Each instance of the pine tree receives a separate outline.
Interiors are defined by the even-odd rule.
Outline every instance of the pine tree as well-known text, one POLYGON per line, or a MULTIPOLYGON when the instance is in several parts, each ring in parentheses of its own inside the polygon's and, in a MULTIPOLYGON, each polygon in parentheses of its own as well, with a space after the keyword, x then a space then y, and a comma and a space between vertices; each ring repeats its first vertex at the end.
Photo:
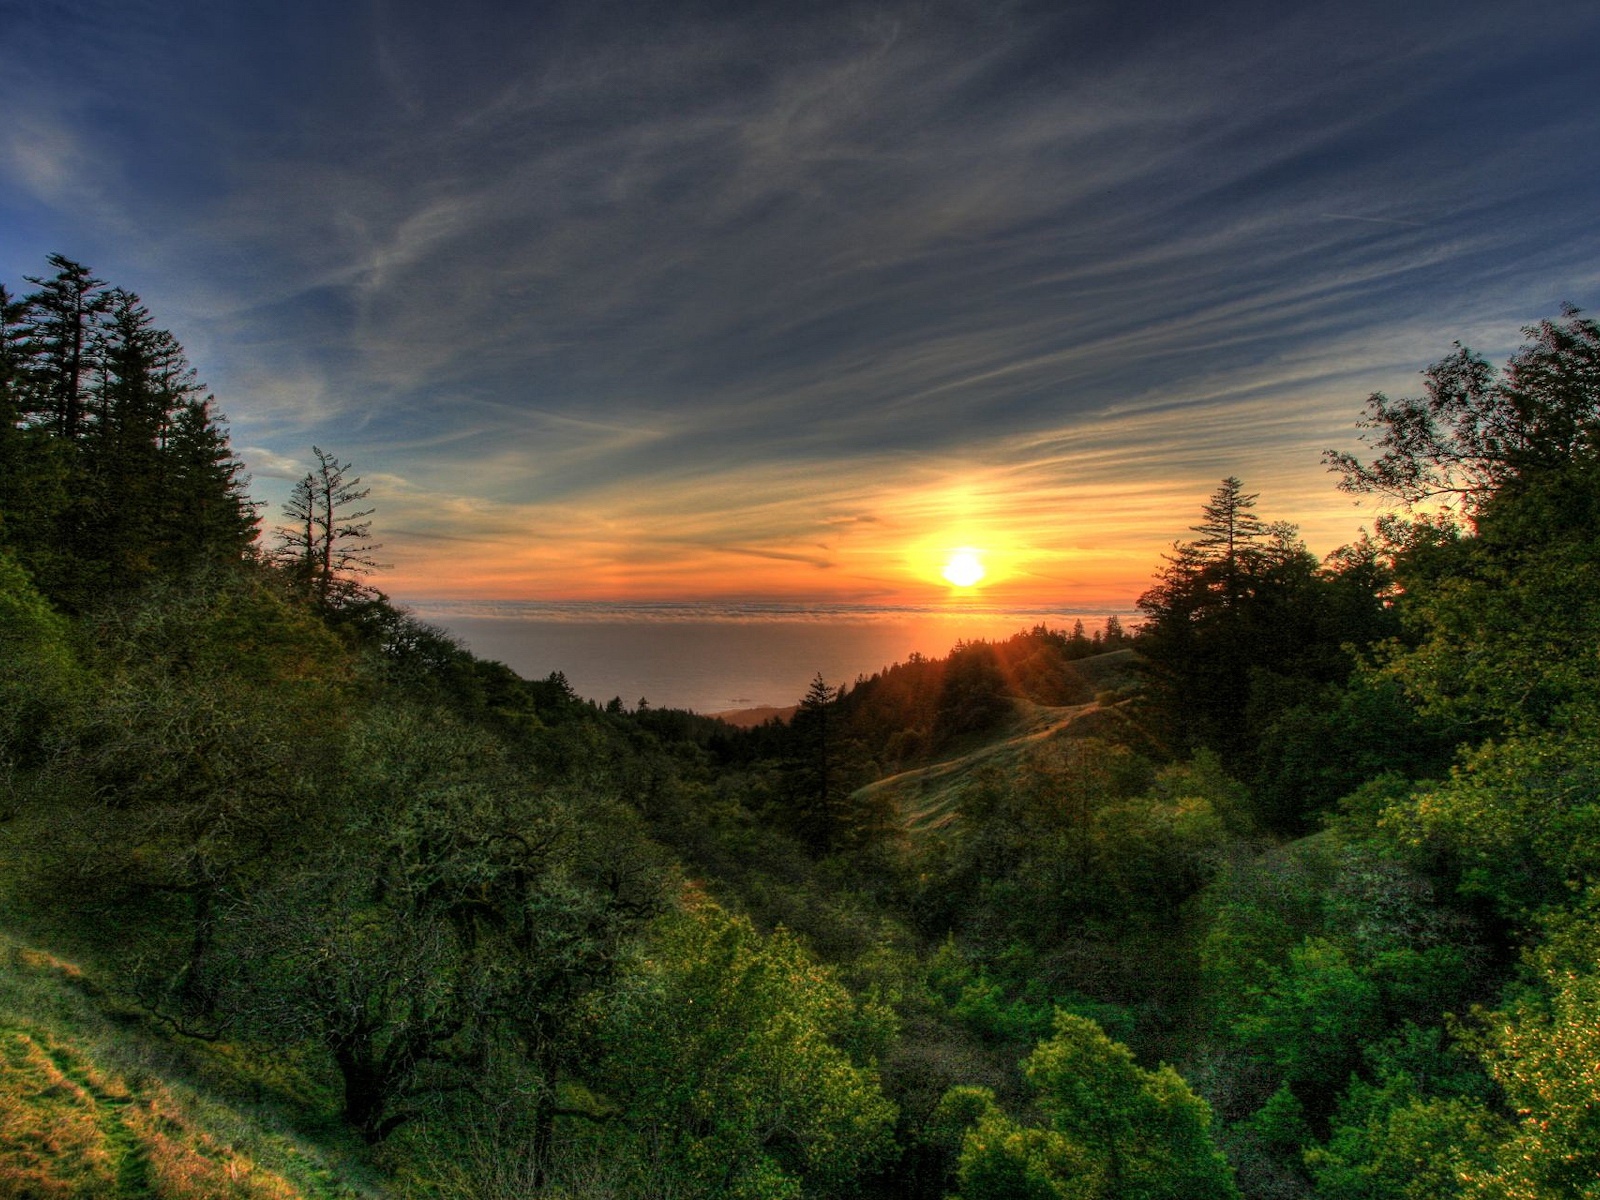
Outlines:
POLYGON ((203 558, 238 559, 254 538, 254 508, 243 493, 246 482, 176 337, 158 327, 135 293, 109 287, 79 264, 53 254, 54 277, 27 277, 38 289, 19 303, 0 290, 0 536, 53 600, 70 608, 92 603, 107 591, 139 585, 158 572, 184 570, 203 558))
POLYGON ((76 491, 73 543, 85 565, 99 564, 109 585, 123 588, 151 574, 159 553, 167 475, 164 448, 173 409, 186 401, 199 387, 173 335, 155 328, 152 317, 136 295, 116 288, 107 294, 107 317, 94 338, 95 378, 84 399, 85 418, 79 448, 81 479, 76 491))
POLYGON ((1253 511, 1256 494, 1246 494, 1237 477, 1227 477, 1202 508, 1202 521, 1190 530, 1200 535, 1195 541, 1176 543, 1156 584, 1137 600, 1147 619, 1141 637, 1148 682, 1147 698, 1172 750, 1183 754, 1203 745, 1219 751, 1233 767, 1245 750, 1246 736, 1243 718, 1250 694, 1252 665, 1261 657, 1251 600, 1264 560, 1256 545, 1265 530, 1253 511))
POLYGON ((235 560, 248 552, 257 535, 256 507, 247 494, 249 479, 241 462, 233 455, 223 417, 213 409, 214 397, 187 401, 174 416, 164 449, 167 462, 167 486, 162 516, 164 565, 177 570, 206 559, 235 560))
POLYGON ((14 299, 4 286, 0 284, 0 537, 4 537, 5 514, 13 512, 30 490, 24 486, 26 470, 26 432, 22 427, 25 415, 27 374, 30 363, 26 319, 26 303, 14 299))
POLYGON ((829 686, 820 672, 814 678, 791 721, 795 750, 792 777, 794 793, 794 824, 800 836, 815 853, 824 855, 835 849, 835 811, 841 790, 834 786, 838 767, 840 731, 836 704, 839 692, 829 686))
POLYGON ((295 575, 307 592, 324 604, 333 603, 364 590, 348 576, 367 574, 382 567, 371 556, 382 545, 370 542, 372 509, 352 509, 370 495, 370 488, 360 488, 360 477, 348 477, 351 466, 313 445, 317 466, 297 482, 282 511, 289 524, 279 531, 279 558, 295 575))
POLYGON ((66 485, 68 457, 44 424, 36 420, 34 344, 28 300, 15 300, 9 291, 0 285, 0 543, 8 547, 43 587, 64 558, 57 534, 58 521, 69 497, 66 485))
POLYGON ((110 299, 104 281, 93 277, 87 268, 59 254, 51 254, 47 260, 57 273, 52 277, 24 277, 40 289, 26 298, 32 366, 33 419, 49 421, 57 434, 70 442, 79 438, 84 420, 87 385, 93 371, 93 353, 99 320, 110 310, 110 299))
POLYGON ((1200 535, 1193 543, 1205 560, 1220 563, 1231 572, 1248 565, 1256 550, 1256 544, 1267 532, 1253 510, 1259 494, 1244 494, 1242 482, 1236 477, 1230 476, 1224 479, 1202 509, 1203 520, 1190 530, 1200 535))
POLYGON ((21 419, 22 390, 28 359, 25 320, 26 303, 14 299, 8 289, 0 283, 0 436, 15 427, 21 419))

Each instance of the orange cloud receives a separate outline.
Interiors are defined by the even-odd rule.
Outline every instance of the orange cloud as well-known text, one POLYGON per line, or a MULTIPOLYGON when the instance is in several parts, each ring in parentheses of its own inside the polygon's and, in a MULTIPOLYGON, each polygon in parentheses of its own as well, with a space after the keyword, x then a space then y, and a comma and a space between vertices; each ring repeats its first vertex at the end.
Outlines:
POLYGON ((1311 418, 1282 418, 1256 453, 1211 454, 1200 428, 1221 439, 1239 431, 1215 428, 1219 414, 1202 406, 1189 415, 1128 413, 1075 429, 976 448, 964 461, 895 455, 842 463, 749 467, 691 480, 607 486, 559 503, 514 503, 443 497, 393 478, 375 493, 388 559, 397 565, 378 583, 397 597, 573 600, 774 599, 839 603, 941 603, 952 597, 942 569, 958 547, 981 550, 985 578, 969 592, 987 604, 1091 610, 1128 608, 1149 583, 1165 550, 1186 533, 1219 478, 1233 471, 1260 494, 1263 517, 1296 520, 1314 551, 1324 553, 1356 536, 1361 518, 1319 465, 1317 453, 1330 436, 1311 418))

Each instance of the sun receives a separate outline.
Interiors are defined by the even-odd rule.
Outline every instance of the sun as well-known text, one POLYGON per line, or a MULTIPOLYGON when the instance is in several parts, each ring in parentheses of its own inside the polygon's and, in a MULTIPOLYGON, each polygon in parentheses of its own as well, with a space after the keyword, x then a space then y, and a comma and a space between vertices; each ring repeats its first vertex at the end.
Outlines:
POLYGON ((986 572, 981 560, 979 551, 971 548, 962 548, 953 552, 947 561, 942 571, 942 577, 955 587, 964 588, 972 587, 984 578, 986 572))

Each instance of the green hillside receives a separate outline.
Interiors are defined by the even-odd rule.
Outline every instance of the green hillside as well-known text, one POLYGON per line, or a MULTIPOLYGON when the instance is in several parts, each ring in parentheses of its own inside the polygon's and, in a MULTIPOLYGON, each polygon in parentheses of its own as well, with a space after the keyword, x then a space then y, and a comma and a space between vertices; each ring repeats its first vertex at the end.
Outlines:
POLYGON ((973 775, 982 768, 1015 773, 1025 769, 1026 750, 1048 739, 1070 737, 1089 718, 1110 711, 1097 704, 1057 707, 1040 706, 1024 700, 1015 700, 1016 715, 997 737, 952 758, 893 774, 858 789, 856 796, 861 803, 892 803, 909 834, 922 834, 943 829, 956 819, 962 798, 973 784, 973 775))
POLYGON ((1138 731, 1127 728, 1132 718, 1126 701, 1117 701, 1115 695, 1138 687, 1137 652, 1123 648, 1076 661, 1073 665, 1087 685, 1106 700, 1073 705, 1042 705, 1021 697, 1010 697, 1010 710, 992 731, 966 736, 946 757, 882 777, 855 790, 853 803, 863 807, 891 806, 901 826, 912 836, 944 830, 957 819, 963 798, 974 785, 974 779, 985 770, 1019 774, 1029 770, 1029 752, 1050 739, 1084 737, 1138 740, 1138 731))
POLYGON ((413 1200, 1583 1200, 1600 1176, 1600 586, 1600 326, 1572 312, 1539 326, 1501 371, 1461 349, 1429 371, 1423 400, 1368 402, 1377 457, 1332 456, 1346 487, 1417 506, 1320 561, 1233 476, 1223 480, 1141 596, 1139 630, 1036 627, 897 664, 841 690, 817 676, 789 719, 741 729, 692 713, 583 702, 560 673, 529 681, 398 609, 370 584, 369 516, 355 468, 323 450, 293 491, 291 533, 263 546, 224 431, 172 342, 126 292, 108 326, 88 270, 57 256, 51 286, 0 308, 0 1084, 0 1197, 397 1197, 413 1200))
POLYGON ((369 1172, 335 1147, 340 1139, 326 1121, 291 1093, 297 1084, 249 1048, 186 1039, 162 1028, 130 998, 114 996, 76 965, 0 936, 0 1195, 71 1200, 234 1197, 240 1200, 329 1200, 380 1194, 369 1172), (291 1123, 297 1118, 313 1129, 294 1132, 291 1123))

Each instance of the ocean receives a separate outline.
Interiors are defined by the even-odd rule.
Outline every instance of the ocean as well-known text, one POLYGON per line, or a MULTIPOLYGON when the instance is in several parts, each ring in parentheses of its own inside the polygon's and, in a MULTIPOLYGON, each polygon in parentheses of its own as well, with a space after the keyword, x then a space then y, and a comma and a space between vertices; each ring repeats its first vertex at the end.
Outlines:
MULTIPOLYGON (((1076 619, 1092 634, 1113 611, 1083 612, 967 606, 944 608, 750 604, 734 605, 424 601, 405 602, 412 614, 454 635, 478 656, 503 662, 525 677, 538 679, 560 670, 580 696, 603 703, 617 696, 631 709, 643 698, 652 705, 707 713, 796 703, 819 671, 830 685, 848 684, 917 653, 942 658, 958 641, 1001 639, 1039 624, 1070 631, 1076 619)), ((1137 614, 1120 609, 1115 614, 1128 628, 1137 614)))

